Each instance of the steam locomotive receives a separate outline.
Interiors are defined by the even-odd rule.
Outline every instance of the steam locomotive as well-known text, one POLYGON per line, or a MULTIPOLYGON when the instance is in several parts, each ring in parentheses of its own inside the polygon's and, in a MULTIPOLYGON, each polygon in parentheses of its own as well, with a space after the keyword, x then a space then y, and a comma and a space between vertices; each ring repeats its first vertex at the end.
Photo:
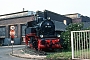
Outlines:
POLYGON ((38 50, 42 50, 53 49, 51 50, 56 49, 62 48, 61 44, 60 43, 60 35, 56 33, 55 29, 55 25, 53 21, 49 18, 47 18, 47 13, 48 12, 44 11, 44 18, 42 18, 42 17, 37 19, 33 21, 28 22, 27 24, 27 28, 25 30, 25 42, 28 47, 29 44, 30 47, 35 49, 38 50))

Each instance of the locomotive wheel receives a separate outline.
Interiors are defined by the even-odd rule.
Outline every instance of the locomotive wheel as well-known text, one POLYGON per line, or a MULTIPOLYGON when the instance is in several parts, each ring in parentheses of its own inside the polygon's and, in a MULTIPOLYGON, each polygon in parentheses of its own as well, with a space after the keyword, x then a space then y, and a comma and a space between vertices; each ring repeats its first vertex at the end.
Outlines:
POLYGON ((34 47, 37 51, 37 39, 36 41, 35 37, 30 37, 30 43, 32 46, 33 49, 34 47))

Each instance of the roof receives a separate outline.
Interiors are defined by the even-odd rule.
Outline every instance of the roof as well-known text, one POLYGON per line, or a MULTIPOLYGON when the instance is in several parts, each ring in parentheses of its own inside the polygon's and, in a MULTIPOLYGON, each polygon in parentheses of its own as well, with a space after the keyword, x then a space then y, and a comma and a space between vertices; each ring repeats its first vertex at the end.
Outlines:
POLYGON ((65 14, 65 16, 70 15, 76 15, 81 13, 74 13, 72 14, 65 14))
POLYGON ((4 19, 13 18, 21 17, 26 16, 34 15, 35 13, 32 11, 23 11, 19 12, 13 13, 8 14, 0 15, 0 20, 4 19))
MULTIPOLYGON (((60 31, 66 31, 66 27, 69 25, 65 25, 63 22, 55 21, 54 21, 55 25, 55 30, 60 31)), ((82 22, 83 24, 83 29, 85 29, 90 28, 90 22, 82 22)))
POLYGON ((67 24, 66 26, 63 22, 55 21, 54 20, 55 26, 55 30, 60 31, 65 31, 67 26, 67 24))

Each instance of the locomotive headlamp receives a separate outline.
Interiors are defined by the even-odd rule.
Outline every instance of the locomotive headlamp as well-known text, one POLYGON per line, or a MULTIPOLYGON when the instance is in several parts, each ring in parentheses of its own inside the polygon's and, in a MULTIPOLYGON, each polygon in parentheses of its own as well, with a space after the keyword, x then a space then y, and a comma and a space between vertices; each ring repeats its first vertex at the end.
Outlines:
POLYGON ((57 36, 58 37, 60 37, 59 33, 57 36))
POLYGON ((40 35, 41 38, 43 38, 43 35, 40 35))
POLYGON ((46 18, 49 20, 50 20, 50 17, 46 18))

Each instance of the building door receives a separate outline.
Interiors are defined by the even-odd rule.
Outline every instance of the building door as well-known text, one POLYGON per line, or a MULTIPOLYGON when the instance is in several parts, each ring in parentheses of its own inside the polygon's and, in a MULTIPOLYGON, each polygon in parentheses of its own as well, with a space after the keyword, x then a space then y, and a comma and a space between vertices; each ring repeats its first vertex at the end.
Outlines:
POLYGON ((1 46, 4 42, 4 40, 6 36, 6 27, 4 26, 0 26, 0 44, 1 46))
POLYGON ((5 38, 6 34, 6 28, 7 27, 3 26, 1 27, 0 28, 0 38, 5 38))
POLYGON ((21 30, 22 42, 25 42, 25 31, 26 25, 24 24, 22 25, 21 26, 21 30))

